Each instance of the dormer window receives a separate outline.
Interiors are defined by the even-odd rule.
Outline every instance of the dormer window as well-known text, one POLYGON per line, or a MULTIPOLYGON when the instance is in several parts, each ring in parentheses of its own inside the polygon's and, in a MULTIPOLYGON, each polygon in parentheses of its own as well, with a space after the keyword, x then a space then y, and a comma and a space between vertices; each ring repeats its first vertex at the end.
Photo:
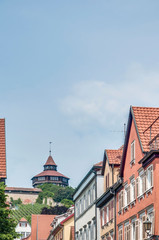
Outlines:
POLYGON ((131 163, 130 161, 131 165, 135 163, 135 139, 131 144, 131 163))

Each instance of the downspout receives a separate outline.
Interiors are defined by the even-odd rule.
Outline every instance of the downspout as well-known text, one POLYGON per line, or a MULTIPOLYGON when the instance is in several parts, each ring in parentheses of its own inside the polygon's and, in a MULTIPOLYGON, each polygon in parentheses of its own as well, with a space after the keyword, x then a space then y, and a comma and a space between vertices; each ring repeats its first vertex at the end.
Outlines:
MULTIPOLYGON (((97 173, 98 172, 94 171, 95 175, 95 202, 97 199, 97 173)), ((96 222, 95 220, 96 226, 96 235, 95 233, 96 237, 95 239, 97 240, 97 208, 95 203, 95 216, 96 222)))
POLYGON ((114 200, 115 208, 114 206, 115 211, 115 215, 114 224, 114 229, 115 227, 114 232, 115 238, 113 239, 116 239, 116 197, 117 195, 115 190, 114 200))
POLYGON ((112 186, 114 183, 114 164, 112 164, 112 186))

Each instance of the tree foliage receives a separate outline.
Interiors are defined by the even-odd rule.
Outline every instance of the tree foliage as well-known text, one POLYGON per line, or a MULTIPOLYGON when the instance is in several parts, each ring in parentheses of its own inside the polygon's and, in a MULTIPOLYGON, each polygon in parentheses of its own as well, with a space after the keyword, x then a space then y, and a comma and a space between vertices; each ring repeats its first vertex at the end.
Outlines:
POLYGON ((43 208, 41 212, 41 214, 52 215, 59 215, 65 213, 68 209, 68 208, 64 206, 60 206, 56 205, 58 206, 48 208, 46 207, 43 208))
POLYGON ((6 203, 5 186, 3 183, 0 183, 0 239, 3 240, 12 240, 19 236, 15 231, 15 229, 16 225, 14 221, 10 216, 10 212, 9 207, 6 203))
POLYGON ((67 199, 63 199, 61 202, 65 207, 70 208, 73 204, 74 206, 74 202, 71 200, 67 199))
POLYGON ((14 200, 11 196, 10 200, 13 207, 17 205, 22 204, 22 200, 19 198, 16 200, 14 200))
POLYGON ((42 203, 44 198, 45 200, 47 197, 51 197, 55 202, 60 202, 64 199, 73 200, 73 196, 74 190, 72 187, 66 186, 68 187, 63 187, 51 184, 52 183, 46 183, 38 187, 42 189, 42 191, 39 195, 36 202, 38 203, 42 203))

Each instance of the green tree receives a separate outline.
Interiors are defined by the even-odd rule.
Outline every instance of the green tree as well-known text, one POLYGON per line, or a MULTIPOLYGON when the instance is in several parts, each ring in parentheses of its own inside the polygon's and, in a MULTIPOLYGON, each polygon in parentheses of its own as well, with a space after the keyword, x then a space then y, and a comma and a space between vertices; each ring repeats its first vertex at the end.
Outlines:
POLYGON ((74 202, 71 200, 67 199, 63 199, 61 202, 65 207, 70 208, 73 204, 74 206, 74 202))
POLYGON ((19 236, 15 231, 15 229, 16 225, 14 221, 10 216, 10 212, 9 207, 6 203, 5 186, 3 183, 0 183, 0 239, 3 240, 12 240, 19 236))
POLYGON ((52 183, 46 183, 38 187, 42 189, 42 191, 39 195, 36 201, 38 203, 42 203, 43 201, 43 199, 50 197, 56 202, 60 202, 64 199, 73 200, 73 196, 74 190, 73 188, 68 186, 69 187, 63 187, 51 184, 52 183))

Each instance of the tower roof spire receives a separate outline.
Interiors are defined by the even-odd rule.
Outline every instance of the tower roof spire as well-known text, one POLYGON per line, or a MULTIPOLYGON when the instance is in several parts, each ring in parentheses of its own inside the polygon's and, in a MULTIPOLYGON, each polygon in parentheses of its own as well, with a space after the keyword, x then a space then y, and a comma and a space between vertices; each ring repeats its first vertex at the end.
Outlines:
POLYGON ((50 147, 49 154, 51 157, 51 146, 52 142, 49 142, 50 147))

